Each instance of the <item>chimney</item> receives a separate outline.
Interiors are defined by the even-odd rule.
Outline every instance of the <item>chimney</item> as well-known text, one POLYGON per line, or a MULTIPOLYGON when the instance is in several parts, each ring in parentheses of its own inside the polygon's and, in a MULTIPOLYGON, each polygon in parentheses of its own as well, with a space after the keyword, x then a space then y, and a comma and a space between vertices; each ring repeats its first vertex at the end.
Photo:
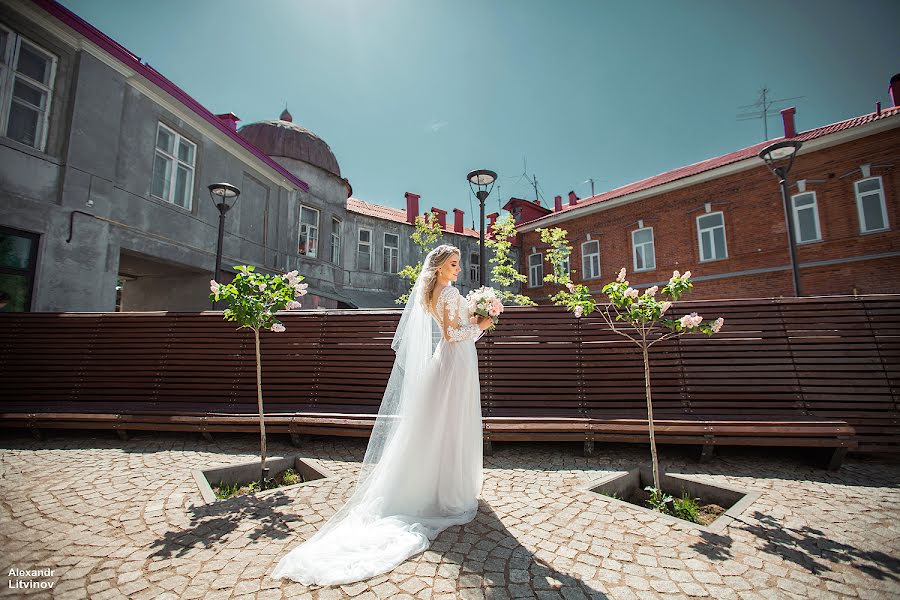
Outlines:
POLYGON ((784 138, 794 138, 797 134, 794 120, 794 116, 796 111, 796 107, 790 107, 781 110, 784 128, 784 138))
POLYGON ((464 229, 464 211, 457 208, 453 208, 454 216, 454 226, 453 231, 456 233, 463 233, 464 229))
POLYGON ((900 72, 891 78, 889 87, 890 95, 892 102, 893 107, 900 106, 900 72))
POLYGON ((575 191, 570 191, 568 195, 569 203, 570 206, 574 206, 577 205, 578 198, 574 192, 575 191))
POLYGON ((492 231, 492 228, 499 215, 498 211, 490 214, 486 215, 489 221, 488 225, 486 229, 486 234, 488 231, 492 231))
POLYGON ((420 195, 408 192, 406 192, 405 195, 407 203, 407 222, 414 226, 416 217, 418 217, 418 202, 420 195))
POLYGON ((876 114, 877 116, 881 116, 881 103, 880 101, 876 101, 876 114))
POLYGON ((217 114, 216 116, 226 127, 232 131, 236 131, 236 123, 241 120, 234 114, 232 113, 217 114))
POLYGON ((447 227, 446 222, 446 218, 447 212, 444 210, 435 207, 431 207, 431 212, 435 213, 437 217, 437 220, 442 230, 446 230, 447 227))
POLYGON ((554 211, 559 213, 562 209, 562 198, 560 195, 556 195, 554 199, 554 211))

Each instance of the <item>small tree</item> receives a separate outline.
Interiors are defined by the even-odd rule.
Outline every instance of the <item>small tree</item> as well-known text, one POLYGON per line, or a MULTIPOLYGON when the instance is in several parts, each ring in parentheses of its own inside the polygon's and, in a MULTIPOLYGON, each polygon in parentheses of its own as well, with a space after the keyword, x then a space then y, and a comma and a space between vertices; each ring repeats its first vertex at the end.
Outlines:
POLYGON ((259 334, 260 329, 267 329, 277 333, 285 331, 284 325, 276 319, 275 312, 285 309, 294 310, 301 306, 294 297, 306 295, 308 284, 300 283, 304 278, 295 270, 283 275, 270 276, 254 272, 255 266, 234 266, 238 272, 230 284, 222 284, 210 279, 210 299, 215 301, 224 300, 229 301, 229 307, 224 310, 223 318, 227 321, 239 322, 238 330, 245 328, 253 329, 254 334, 256 357, 256 377, 261 439, 261 465, 260 484, 264 486, 267 474, 266 461, 266 440, 261 379, 260 341, 259 334))
MULTIPOLYGON (((610 298, 610 303, 598 312, 613 332, 626 338, 641 348, 644 367, 646 400, 654 486, 652 492, 661 497, 661 488, 653 416, 649 354, 649 348, 659 342, 689 333, 704 333, 709 336, 719 332, 724 322, 722 317, 711 323, 702 323, 704 319, 695 312, 677 319, 669 319, 664 316, 677 301, 694 286, 690 282, 691 271, 686 271, 683 275, 675 271, 666 286, 661 290, 655 285, 648 288, 642 294, 625 280, 627 270, 622 267, 616 280, 605 285, 601 291, 610 298), (631 332, 616 325, 621 322, 630 326, 631 332), (658 291, 663 295, 663 301, 656 298, 658 291)), ((598 306, 586 286, 573 284, 565 274, 562 265, 571 250, 565 237, 566 231, 558 228, 540 230, 543 241, 552 245, 548 256, 554 266, 554 274, 546 276, 545 280, 566 287, 552 297, 554 304, 567 306, 578 317, 592 313, 598 306)))
MULTIPOLYGON (((507 288, 519 283, 527 282, 527 277, 515 268, 509 254, 512 245, 509 240, 517 235, 514 218, 509 213, 495 220, 491 227, 492 236, 484 241, 486 248, 493 251, 493 257, 487 261, 495 265, 491 269, 492 280, 507 288)), ((530 297, 520 294, 516 294, 508 290, 498 289, 497 294, 506 305, 513 303, 522 306, 532 306, 536 304, 530 297)))
MULTIPOLYGON (((434 244, 442 236, 442 231, 435 212, 429 212, 425 218, 421 216, 416 217, 415 222, 416 231, 409 237, 419 249, 421 254, 425 255, 432 249, 434 244)), ((394 301, 398 304, 405 304, 408 300, 413 287, 423 267, 423 263, 420 259, 415 265, 406 265, 399 273, 400 276, 406 278, 409 282, 409 290, 394 301)))

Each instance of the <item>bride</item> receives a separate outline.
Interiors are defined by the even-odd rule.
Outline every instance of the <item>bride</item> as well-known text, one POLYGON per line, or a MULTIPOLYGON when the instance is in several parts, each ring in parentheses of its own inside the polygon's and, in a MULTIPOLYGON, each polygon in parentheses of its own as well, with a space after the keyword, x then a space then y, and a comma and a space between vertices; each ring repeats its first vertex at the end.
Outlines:
POLYGON ((356 487, 349 501, 311 538, 282 557, 272 574, 272 578, 287 578, 309 585, 334 585, 360 581, 389 571, 410 557, 425 550, 439 533, 450 526, 468 523, 476 516, 482 481, 482 433, 479 378, 475 341, 493 323, 489 317, 470 317, 467 304, 453 284, 461 270, 459 248, 442 244, 427 255, 422 271, 414 285, 391 344, 396 357, 367 448, 356 487), (440 338, 435 349, 433 339, 440 338))

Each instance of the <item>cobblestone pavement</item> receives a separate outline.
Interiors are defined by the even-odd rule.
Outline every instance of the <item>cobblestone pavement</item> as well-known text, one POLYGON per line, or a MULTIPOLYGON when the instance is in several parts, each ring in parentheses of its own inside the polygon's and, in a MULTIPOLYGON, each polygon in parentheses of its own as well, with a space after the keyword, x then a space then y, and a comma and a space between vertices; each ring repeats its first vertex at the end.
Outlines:
POLYGON ((477 520, 443 532, 429 549, 385 575, 353 585, 317 589, 267 577, 280 556, 308 537, 345 501, 365 448, 365 440, 309 439, 300 450, 290 447, 285 436, 271 435, 269 455, 295 453, 319 459, 338 476, 205 506, 190 473, 191 468, 236 464, 255 457, 259 437, 221 434, 212 443, 195 434, 137 433, 124 442, 109 432, 50 432, 43 442, 6 430, 0 443, 0 563, 4 570, 53 568, 52 577, 4 577, 0 597, 121 598, 165 600, 171 598, 424 598, 655 598, 659 597, 770 598, 900 597, 900 462, 890 457, 850 456, 838 474, 817 469, 803 453, 761 449, 727 449, 708 463, 698 464, 696 449, 662 447, 662 459, 668 470, 762 494, 721 534, 673 524, 636 508, 627 508, 582 490, 586 484, 607 473, 626 469, 647 458, 647 447, 627 445, 599 446, 595 457, 583 458, 578 444, 530 443, 495 444, 494 455, 485 458, 485 481, 477 520), (52 590, 10 589, 21 581, 54 581, 52 590))

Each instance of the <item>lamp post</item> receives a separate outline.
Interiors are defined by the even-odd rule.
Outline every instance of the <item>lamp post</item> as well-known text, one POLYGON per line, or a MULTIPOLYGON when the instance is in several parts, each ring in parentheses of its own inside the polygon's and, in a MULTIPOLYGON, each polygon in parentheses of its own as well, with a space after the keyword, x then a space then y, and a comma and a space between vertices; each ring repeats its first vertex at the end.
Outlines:
MULTIPOLYGON (((211 199, 219 212, 219 223, 215 270, 213 279, 217 280, 221 272, 221 266, 225 225, 225 215, 236 203, 241 191, 235 186, 225 182, 210 184, 208 187, 211 199), (234 204, 229 205, 228 200, 234 197, 234 204)), ((217 309, 215 300, 212 305, 213 310, 217 309)))
POLYGON ((484 229, 485 215, 485 201, 491 192, 494 184, 497 178, 497 174, 490 170, 483 169, 471 171, 467 176, 467 179, 473 192, 474 192, 480 203, 480 261, 479 274, 480 286, 484 287, 485 283, 486 260, 485 262, 485 233, 484 229))
POLYGON ((789 201, 788 185, 787 181, 789 172, 793 164, 796 155, 802 145, 799 140, 784 140, 771 144, 760 151, 759 156, 767 165, 779 181, 783 202, 789 242, 790 260, 795 294, 798 298, 803 295, 800 280, 796 254, 796 242, 793 217, 789 201))

